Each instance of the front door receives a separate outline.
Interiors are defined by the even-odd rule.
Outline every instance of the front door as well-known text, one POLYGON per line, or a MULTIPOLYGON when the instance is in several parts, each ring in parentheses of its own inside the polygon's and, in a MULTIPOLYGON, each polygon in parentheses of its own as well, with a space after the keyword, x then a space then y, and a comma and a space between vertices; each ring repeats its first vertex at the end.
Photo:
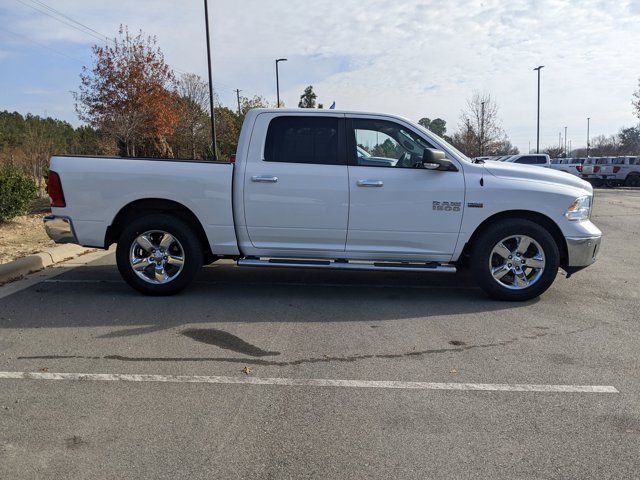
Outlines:
POLYGON ((422 168, 423 151, 427 148, 434 148, 430 141, 403 124, 388 120, 363 117, 347 118, 347 134, 350 201, 349 222, 346 249, 348 253, 364 254, 374 259, 395 259, 402 258, 447 261, 454 252, 462 220, 465 190, 463 173, 460 168, 456 171, 439 171, 422 168))
POLYGON ((272 113, 258 115, 254 132, 263 133, 264 143, 253 142, 247 161, 244 180, 244 211, 248 235, 253 246, 265 250, 264 256, 277 254, 288 255, 313 251, 344 251, 345 247, 348 216, 348 175, 345 155, 344 116, 340 114, 322 116, 299 114, 280 115, 272 113))

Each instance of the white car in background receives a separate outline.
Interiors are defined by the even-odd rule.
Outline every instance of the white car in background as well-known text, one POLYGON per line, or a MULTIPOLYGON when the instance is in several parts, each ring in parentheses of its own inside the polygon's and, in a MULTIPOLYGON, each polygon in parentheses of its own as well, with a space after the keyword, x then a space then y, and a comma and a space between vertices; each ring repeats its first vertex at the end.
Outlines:
POLYGON ((609 163, 601 165, 601 175, 602 179, 615 185, 636 186, 640 186, 640 157, 634 156, 624 156, 620 157, 615 157, 610 159, 609 163))
POLYGON ((560 171, 566 172, 576 176, 581 176, 583 168, 583 165, 586 159, 584 158, 560 158, 551 160, 550 168, 560 171))
POLYGON ((532 165, 542 167, 551 168, 551 161, 549 155, 545 154, 519 154, 517 155, 513 155, 499 161, 512 163, 532 165))
POLYGON ((603 179, 602 175, 602 171, 603 167, 611 162, 612 157, 588 157, 584 162, 582 171, 581 178, 592 181, 597 185, 601 183, 603 179))

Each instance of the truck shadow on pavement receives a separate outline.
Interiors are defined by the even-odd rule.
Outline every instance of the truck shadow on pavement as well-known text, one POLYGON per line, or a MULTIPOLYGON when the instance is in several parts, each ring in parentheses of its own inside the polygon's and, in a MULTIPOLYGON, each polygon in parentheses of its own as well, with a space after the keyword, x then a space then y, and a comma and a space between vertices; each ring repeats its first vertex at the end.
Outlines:
POLYGON ((197 323, 310 322, 370 322, 467 314, 507 310, 517 310, 535 304, 538 300, 520 303, 494 301, 485 296, 465 274, 441 274, 361 272, 345 272, 293 269, 238 268, 228 264, 214 265, 204 269, 195 282, 180 294, 170 297, 147 297, 133 290, 120 279, 114 265, 88 266, 68 271, 54 278, 0 299, 0 328, 133 327, 105 334, 99 338, 113 338, 137 335, 197 323))

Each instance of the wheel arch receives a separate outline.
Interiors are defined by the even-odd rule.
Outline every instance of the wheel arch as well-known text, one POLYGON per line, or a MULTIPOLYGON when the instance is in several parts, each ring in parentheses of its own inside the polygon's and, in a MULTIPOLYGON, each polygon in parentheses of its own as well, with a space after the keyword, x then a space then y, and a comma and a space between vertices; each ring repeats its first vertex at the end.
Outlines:
POLYGON ((530 220, 539 224, 545 228, 552 236, 558 248, 560 255, 560 264, 563 268, 567 265, 568 259, 568 252, 566 240, 559 226, 550 218, 542 213, 526 210, 510 210, 497 213, 484 220, 475 230, 463 248, 461 258, 467 258, 477 238, 490 226, 502 221, 509 219, 523 219, 530 220))
POLYGON ((204 229, 198 218, 189 208, 178 202, 171 200, 159 198, 147 198, 133 201, 122 207, 118 212, 111 223, 107 228, 104 243, 106 249, 112 244, 117 242, 122 232, 128 223, 133 220, 142 216, 159 213, 163 214, 172 215, 180 219, 193 228, 200 241, 205 259, 212 261, 215 257, 212 253, 208 239, 204 229))

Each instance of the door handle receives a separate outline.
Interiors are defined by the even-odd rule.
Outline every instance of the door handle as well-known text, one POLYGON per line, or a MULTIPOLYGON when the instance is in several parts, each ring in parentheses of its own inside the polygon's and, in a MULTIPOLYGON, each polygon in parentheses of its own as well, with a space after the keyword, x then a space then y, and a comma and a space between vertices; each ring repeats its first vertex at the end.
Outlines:
POLYGON ((252 182, 269 183, 274 183, 278 181, 278 177, 274 176, 259 175, 253 176, 252 177, 252 182))
POLYGON ((383 187, 383 181, 379 180, 357 180, 357 185, 361 187, 383 187))

